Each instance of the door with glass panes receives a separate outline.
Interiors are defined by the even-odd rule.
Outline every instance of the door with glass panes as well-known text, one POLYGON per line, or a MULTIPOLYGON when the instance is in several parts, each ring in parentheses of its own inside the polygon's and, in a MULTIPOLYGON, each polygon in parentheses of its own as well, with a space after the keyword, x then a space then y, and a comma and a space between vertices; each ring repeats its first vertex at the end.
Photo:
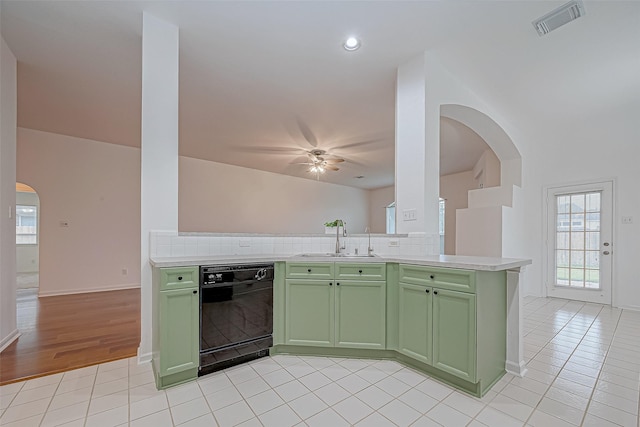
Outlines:
POLYGON ((608 181, 594 183, 561 187, 548 188, 546 196, 547 216, 547 296, 607 304, 611 304, 611 270, 613 253, 612 234, 612 203, 613 183, 608 181))

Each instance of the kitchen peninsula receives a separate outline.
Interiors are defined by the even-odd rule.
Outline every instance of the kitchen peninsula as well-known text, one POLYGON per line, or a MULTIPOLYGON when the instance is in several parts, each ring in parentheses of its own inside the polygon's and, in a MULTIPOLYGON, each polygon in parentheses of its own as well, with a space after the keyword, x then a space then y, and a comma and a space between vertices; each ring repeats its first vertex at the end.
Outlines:
MULTIPOLYGON (((269 354, 282 353, 350 357, 394 359, 427 373, 475 396, 483 396, 506 371, 524 376, 521 335, 520 302, 518 283, 520 270, 531 261, 523 259, 425 255, 335 256, 324 253, 305 253, 296 255, 285 254, 177 256, 155 256, 150 259, 156 278, 160 272, 191 273, 191 282, 197 281, 196 270, 200 265, 232 265, 270 262, 274 264, 273 293, 273 344, 269 354)), ((170 370, 161 370, 156 358, 163 350, 159 344, 154 351, 154 365, 158 387, 166 387, 193 379, 197 374, 197 358, 188 363, 181 361, 170 370)), ((154 329, 167 327, 161 322, 154 322, 154 329)), ((193 302, 186 305, 195 310, 197 304, 193 302)), ((194 296, 198 286, 192 286, 194 296)))

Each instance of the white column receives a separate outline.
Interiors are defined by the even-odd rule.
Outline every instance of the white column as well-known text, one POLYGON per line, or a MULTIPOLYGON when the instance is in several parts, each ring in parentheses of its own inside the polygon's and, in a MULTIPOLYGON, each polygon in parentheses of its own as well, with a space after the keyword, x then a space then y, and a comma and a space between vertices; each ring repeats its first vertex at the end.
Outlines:
POLYGON ((18 336, 16 312, 16 231, 15 226, 16 142, 17 110, 17 60, 2 38, 0 40, 0 350, 12 343, 18 336))
POLYGON ((138 353, 140 362, 151 359, 152 282, 149 260, 149 231, 154 230, 178 231, 178 110, 179 34, 178 27, 155 17, 145 12, 143 16, 142 59, 142 111, 141 154, 141 341, 138 353))
POLYGON ((430 56, 425 53, 400 66, 397 73, 396 104, 396 166, 395 170, 396 196, 396 217, 398 233, 420 232, 434 235, 438 234, 439 161, 439 102, 435 89, 439 79, 430 72, 430 56))
POLYGON ((507 338, 506 371, 517 376, 524 377, 527 371, 523 347, 522 306, 522 300, 520 290, 520 276, 524 271, 525 266, 507 271, 507 338))

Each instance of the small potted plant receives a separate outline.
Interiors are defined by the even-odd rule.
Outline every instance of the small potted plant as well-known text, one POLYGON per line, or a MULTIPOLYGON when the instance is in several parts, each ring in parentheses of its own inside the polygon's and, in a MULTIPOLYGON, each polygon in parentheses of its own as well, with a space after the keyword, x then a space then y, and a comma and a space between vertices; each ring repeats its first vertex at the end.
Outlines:
POLYGON ((335 234, 339 231, 335 229, 340 225, 343 225, 343 221, 339 219, 336 219, 336 220, 324 223, 325 229, 325 234, 335 234))

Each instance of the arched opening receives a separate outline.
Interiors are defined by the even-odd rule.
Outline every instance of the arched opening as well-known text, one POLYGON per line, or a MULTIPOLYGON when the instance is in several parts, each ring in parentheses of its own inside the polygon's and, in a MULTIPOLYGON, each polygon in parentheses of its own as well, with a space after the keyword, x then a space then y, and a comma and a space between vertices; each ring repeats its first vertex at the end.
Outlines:
POLYGON ((476 187, 467 191, 467 207, 456 209, 455 214, 450 212, 450 216, 455 215, 455 250, 452 254, 461 255, 492 256, 496 257, 513 256, 512 249, 519 245, 515 240, 519 234, 521 206, 516 206, 522 179, 522 162, 521 155, 510 137, 498 123, 487 115, 473 108, 457 104, 445 104, 440 107, 441 121, 449 120, 467 128, 484 141, 489 148, 473 167, 471 177, 476 187), (495 161, 491 158, 495 154, 495 161))
POLYGON ((30 295, 37 297, 39 285, 39 276, 40 212, 40 199, 36 191, 30 186, 26 184, 17 182, 16 185, 16 205, 15 209, 16 227, 16 277, 18 296, 20 298, 30 295))

